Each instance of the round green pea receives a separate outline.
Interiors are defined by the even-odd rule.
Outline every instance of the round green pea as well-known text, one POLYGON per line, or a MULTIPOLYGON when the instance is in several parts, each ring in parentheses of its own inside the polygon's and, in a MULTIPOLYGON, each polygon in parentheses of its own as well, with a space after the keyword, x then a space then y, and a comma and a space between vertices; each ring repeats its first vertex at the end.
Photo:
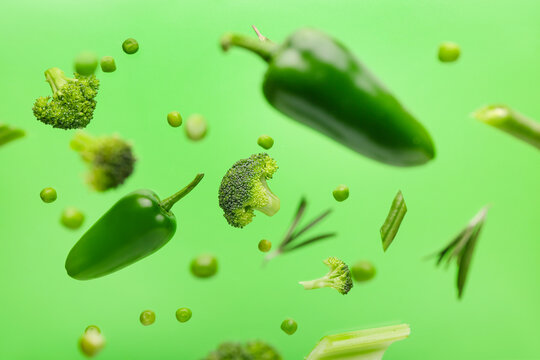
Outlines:
POLYGON ((179 112, 177 111, 171 111, 167 116, 167 120, 170 126, 175 127, 177 127, 181 126, 182 122, 182 118, 179 112))
POLYGON ((188 138, 194 141, 200 140, 204 138, 207 132, 207 121, 203 116, 198 114, 194 114, 189 117, 186 121, 185 127, 185 131, 188 138))
POLYGON ((273 147, 274 142, 273 138, 267 135, 261 135, 258 139, 257 144, 258 142, 258 145, 265 149, 269 149, 273 147))
POLYGON ((440 44, 438 53, 438 57, 441 62, 453 62, 457 60, 459 58, 460 54, 460 48, 458 44, 451 42, 444 42, 440 44))
POLYGON ((349 197, 349 190, 348 186, 344 185, 338 185, 333 191, 333 197, 339 202, 341 202, 345 200, 349 197))
POLYGON ((98 61, 97 56, 93 53, 88 51, 84 51, 79 54, 75 59, 75 71, 79 74, 84 76, 88 76, 94 74, 95 70, 96 70, 98 65, 98 61))
POLYGON ((288 318, 289 319, 285 319, 281 324, 281 328, 285 333, 289 335, 293 335, 297 330, 298 326, 295 320, 288 318))
POLYGON ((190 320, 192 316, 192 311, 188 308, 178 308, 176 312, 176 317, 178 321, 182 323, 186 322, 190 320))
POLYGON ((217 272, 218 268, 218 264, 217 259, 214 255, 204 254, 200 255, 191 261, 190 268, 193 275, 200 278, 208 278, 214 276, 217 272))
POLYGON ((140 315, 140 321, 142 325, 147 326, 152 325, 155 321, 156 316, 155 315, 154 311, 150 310, 144 310, 140 315))
POLYGON ((101 68, 103 72, 113 72, 116 70, 116 66, 114 58, 110 56, 106 56, 102 57, 100 62, 101 68))
POLYGON ((128 54, 133 54, 135 53, 139 50, 139 46, 138 41, 132 38, 128 38, 123 42, 122 47, 123 51, 128 54))
POLYGON ((272 244, 269 240, 263 239, 264 240, 260 240, 260 241, 258 244, 258 249, 262 252, 267 252, 271 250, 272 244))
POLYGON ((61 216, 61 224, 68 228, 73 230, 77 229, 81 226, 84 221, 84 215, 81 211, 74 207, 69 207, 64 210, 61 216))
POLYGON ((352 266, 351 270, 353 279, 358 282, 363 282, 371 280, 376 274, 376 269, 370 261, 362 260, 357 262, 352 266))
POLYGON ((50 187, 46 187, 40 192, 40 196, 43 202, 46 203, 50 203, 54 202, 57 198, 57 193, 55 189, 50 187))
POLYGON ((98 354, 102 350, 105 345, 105 340, 103 336, 100 332, 96 331, 85 331, 79 340, 79 347, 82 353, 88 357, 92 357, 98 354))
POLYGON ((95 331, 99 333, 101 333, 101 331, 99 327, 95 325, 89 325, 85 330, 85 332, 91 331, 95 331))

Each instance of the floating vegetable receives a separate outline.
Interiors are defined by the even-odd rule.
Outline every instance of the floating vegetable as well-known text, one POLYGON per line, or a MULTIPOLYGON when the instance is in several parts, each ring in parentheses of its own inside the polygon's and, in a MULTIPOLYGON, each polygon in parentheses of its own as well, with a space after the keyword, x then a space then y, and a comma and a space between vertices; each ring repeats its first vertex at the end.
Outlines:
POLYGON ((272 244, 269 240, 263 239, 264 240, 260 240, 260 241, 258 244, 258 248, 261 252, 265 252, 265 253, 271 250, 272 244))
POLYGON ((289 318, 284 320, 283 321, 281 324, 281 328, 285 333, 289 335, 293 335, 297 330, 298 326, 295 320, 289 318))
POLYGON ((208 278, 213 276, 217 273, 218 267, 218 262, 216 257, 212 255, 208 254, 202 254, 192 260, 190 267, 191 272, 195 277, 202 278, 208 278))
POLYGON ((44 203, 50 203, 54 202, 57 198, 57 193, 55 189, 50 187, 46 187, 48 188, 44 188, 40 193, 40 197, 44 203))
POLYGON ((385 221, 380 230, 381 237, 382 241, 383 249, 385 252, 393 241, 395 237, 403 219, 407 211, 407 208, 401 191, 398 191, 393 201, 388 215, 385 221))
POLYGON ((84 51, 77 56, 75 60, 75 72, 79 74, 84 76, 88 76, 94 74, 97 68, 98 64, 98 60, 96 55, 92 52, 84 51))
POLYGON ((105 344, 105 339, 100 330, 97 326, 88 326, 85 331, 79 340, 79 347, 82 353, 88 357, 92 357, 96 355, 104 348, 105 344))
POLYGON ((453 42, 444 42, 440 44, 438 52, 438 57, 441 62, 453 62, 457 60, 459 58, 460 54, 460 49, 459 45, 453 42))
POLYGON ((73 247, 67 257, 65 265, 68 275, 79 280, 86 280, 104 276, 132 264, 153 253, 162 247, 172 238, 176 230, 176 219, 171 210, 174 204, 194 189, 205 175, 199 173, 192 182, 174 195, 162 200, 153 192, 149 190, 139 190, 131 193, 121 199, 90 228, 73 247))
POLYGON ((300 282, 301 285, 307 290, 323 288, 327 287, 336 289, 340 293, 344 295, 348 293, 353 286, 353 283, 349 268, 342 260, 334 257, 330 257, 323 261, 329 267, 330 271, 323 277, 313 280, 300 282))
POLYGON ((0 122, 0 146, 17 139, 21 138, 25 136, 25 132, 23 130, 9 126, 10 125, 2 124, 0 122))
POLYGON ((60 221, 62 225, 69 229, 74 230, 78 229, 83 224, 85 217, 83 213, 78 209, 74 207, 68 207, 62 213, 60 221))
POLYGON ((194 141, 198 141, 202 139, 206 136, 207 130, 207 121, 203 116, 198 114, 194 114, 187 118, 184 128, 186 134, 189 139, 194 141))
POLYGON ((363 282, 368 281, 375 277, 376 269, 373 264, 369 261, 365 260, 362 260, 357 262, 352 266, 351 271, 353 279, 357 282, 363 282))
POLYGON ((348 186, 342 184, 342 185, 337 186, 333 191, 333 197, 334 197, 336 201, 341 202, 345 200, 349 197, 349 190, 348 186))
POLYGON ((151 325, 155 322, 156 316, 154 311, 150 310, 146 310, 142 312, 141 313, 139 319, 140 319, 140 323, 145 326, 147 326, 151 325))
POLYGON ((123 51, 128 54, 133 54, 135 53, 139 50, 139 46, 138 41, 132 38, 128 38, 123 42, 122 47, 123 51))
POLYGON ((179 127, 182 123, 182 118, 179 112, 177 111, 171 111, 167 116, 167 120, 170 126, 175 127, 179 127))
POLYGON ((188 308, 179 308, 178 310, 177 308, 176 314, 175 314, 178 321, 182 323, 186 322, 190 320, 192 316, 192 311, 188 308))
POLYGON ((113 72, 116 70, 116 66, 114 58, 110 56, 105 56, 101 58, 100 65, 103 72, 107 72, 108 73, 113 72))
POLYGON ((203 358, 203 360, 282 360, 282 358, 275 348, 263 341, 258 340, 240 344, 242 343, 225 342, 219 345, 217 349, 211 352, 210 354, 203 358))
POLYGON ((258 142, 258 145, 267 150, 273 147, 274 142, 273 138, 267 135, 261 135, 258 139, 257 144, 258 142))

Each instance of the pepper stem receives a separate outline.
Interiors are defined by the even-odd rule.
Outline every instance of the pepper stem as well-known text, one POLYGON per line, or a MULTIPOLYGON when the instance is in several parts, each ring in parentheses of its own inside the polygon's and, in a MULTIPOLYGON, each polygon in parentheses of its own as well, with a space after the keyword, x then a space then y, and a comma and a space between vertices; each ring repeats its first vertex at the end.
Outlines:
POLYGON ((160 204, 163 209, 167 211, 170 211, 174 204, 194 189, 202 179, 205 175, 201 173, 197 174, 193 181, 185 187, 176 193, 169 197, 163 200, 160 204))
POLYGON ((223 35, 220 41, 221 46, 224 51, 228 51, 231 46, 235 46, 243 48, 251 51, 258 55, 268 63, 271 59, 273 54, 278 47, 278 45, 268 40, 266 37, 262 36, 258 30, 256 30, 260 40, 255 39, 244 35, 232 33, 227 33, 223 35))

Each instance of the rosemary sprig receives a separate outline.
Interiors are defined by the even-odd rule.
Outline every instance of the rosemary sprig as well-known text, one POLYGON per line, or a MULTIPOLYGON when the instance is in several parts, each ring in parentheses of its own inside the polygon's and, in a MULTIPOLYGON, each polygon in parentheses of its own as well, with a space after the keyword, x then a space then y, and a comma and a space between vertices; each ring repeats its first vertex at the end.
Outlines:
POLYGON ((386 251, 394 239, 400 226, 403 219, 407 211, 407 208, 401 191, 398 191, 393 201, 388 215, 384 223, 380 229, 381 238, 382 242, 383 250, 386 251))
POLYGON ((20 129, 14 128, 5 124, 0 124, 0 146, 5 144, 9 142, 25 136, 25 132, 24 131, 20 129))

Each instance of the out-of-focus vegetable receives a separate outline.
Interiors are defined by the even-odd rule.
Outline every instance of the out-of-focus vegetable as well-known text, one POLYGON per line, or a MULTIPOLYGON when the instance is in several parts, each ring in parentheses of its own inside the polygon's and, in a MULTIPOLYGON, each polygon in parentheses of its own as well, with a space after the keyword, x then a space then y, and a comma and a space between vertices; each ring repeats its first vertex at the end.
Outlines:
POLYGON ((238 34, 228 33, 221 38, 221 46, 225 51, 232 47, 239 47, 252 51, 269 64, 264 78, 263 92, 268 102, 278 110, 294 119, 319 131, 340 143, 370 158, 396 166, 410 166, 423 164, 434 158, 435 152, 431 137, 426 130, 344 45, 322 32, 312 29, 300 29, 292 34, 283 44, 279 45, 265 39, 259 40, 238 34))
POLYGON ((193 259, 190 264, 190 268, 191 272, 195 277, 202 278, 208 278, 213 276, 217 273, 218 267, 218 262, 216 257, 212 255, 208 254, 202 254, 193 259))
POLYGON ((25 136, 25 131, 21 130, 22 129, 15 128, 5 124, 0 123, 0 146, 17 139, 21 138, 25 136))
POLYGON ((190 139, 194 141, 198 141, 202 139, 206 136, 207 130, 207 121, 203 116, 198 114, 194 114, 189 117, 188 118, 184 127, 186 135, 190 139))
POLYGON ((282 331, 289 335, 293 335, 297 330, 298 326, 295 320, 289 318, 282 321, 281 326, 282 331))
POLYGON ((393 342, 405 339, 410 335, 410 326, 405 324, 348 332, 323 337, 308 356, 304 359, 309 360, 343 360, 347 359, 356 360, 381 360, 386 350, 393 342))
POLYGON ((67 207, 63 212, 60 220, 62 225, 69 229, 75 230, 79 228, 83 223, 85 218, 83 213, 75 207, 67 207))
POLYGON ((219 190, 219 206, 224 210, 224 216, 229 224, 234 227, 242 228, 250 223, 255 215, 253 210, 257 210, 268 216, 273 216, 280 208, 280 201, 278 197, 272 193, 267 184, 267 180, 272 178, 278 167, 275 160, 265 153, 253 154, 248 158, 237 161, 227 172, 223 178, 219 190))
POLYGON ((74 78, 70 78, 66 77, 63 71, 58 68, 51 68, 45 71, 46 80, 50 85, 53 92, 53 96, 41 97, 37 98, 33 107, 33 113, 38 120, 55 128, 70 129, 81 128, 85 128, 92 119, 96 104, 95 98, 97 95, 99 87, 99 81, 94 75, 86 76, 82 76, 76 73, 74 78))
POLYGON ((174 236, 176 229, 176 219, 171 210, 174 204, 194 189, 205 175, 199 173, 192 182, 174 195, 162 200, 153 192, 149 190, 139 190, 131 193, 122 198, 89 229, 73 247, 67 257, 65 267, 69 276, 79 280, 87 280, 103 276, 119 270, 152 254, 166 244, 174 236))
POLYGON ((156 316, 154 311, 150 310, 146 310, 140 313, 140 323, 145 326, 147 326, 151 325, 155 322, 156 316))
POLYGON ((522 140, 535 147, 540 149, 540 123, 533 120, 519 113, 504 105, 489 105, 476 111, 473 115, 477 120, 494 127, 522 140))
POLYGON ((348 186, 342 184, 342 185, 337 186, 333 191, 333 197, 334 197, 336 201, 341 202, 345 200, 349 197, 349 190, 348 186))
POLYGON ((133 54, 135 53, 139 50, 139 46, 138 41, 132 38, 128 38, 123 42, 122 47, 123 51, 128 54, 133 54))
POLYGON ((441 62, 453 62, 457 60, 459 58, 460 54, 460 49, 459 45, 453 42, 444 42, 439 45, 438 53, 438 57, 441 62))
POLYGON ((272 244, 269 240, 263 239, 262 241, 261 239, 258 245, 258 249, 262 252, 267 252, 271 250, 272 244))
POLYGON ((82 353, 88 357, 92 357, 96 355, 104 348, 105 344, 105 339, 100 330, 97 326, 89 326, 85 331, 79 340, 79 347, 82 353))
POLYGON ((97 331, 98 333, 102 333, 101 332, 100 328, 96 325, 89 325, 85 330, 85 332, 92 331, 97 331))
POLYGON ((400 226, 403 219, 407 211, 407 208, 401 191, 398 191, 393 201, 388 215, 385 221, 380 230, 381 237, 382 241, 383 250, 386 251, 394 239, 400 226))
POLYGON ((336 289, 340 293, 344 295, 348 293, 353 286, 353 283, 349 268, 342 260, 334 257, 330 257, 323 261, 329 267, 330 271, 324 276, 315 280, 298 282, 307 290, 323 288, 327 287, 336 289))
POLYGON ((98 64, 98 60, 96 55, 92 52, 88 51, 84 51, 79 54, 75 59, 74 68, 75 66, 75 72, 79 74, 84 76, 88 76, 94 74, 97 68, 98 64))
POLYGON ((177 127, 181 126, 182 122, 182 118, 179 112, 177 111, 171 111, 167 116, 167 120, 170 126, 175 127, 177 127))
POLYGON ((108 73, 113 72, 116 70, 116 66, 114 58, 110 56, 105 56, 101 58, 100 65, 103 72, 107 72, 108 73))
POLYGON ((282 358, 275 348, 263 341, 251 341, 244 344, 228 342, 220 344, 218 348, 205 357, 203 360, 282 360, 282 358))
POLYGON ((456 260, 458 270, 457 273, 457 280, 458 298, 462 298, 465 284, 469 270, 472 257, 477 241, 485 221, 489 207, 487 206, 479 211, 470 221, 464 229, 445 247, 437 254, 437 265, 440 265, 444 260, 448 265, 452 260, 456 260))
POLYGON ((192 311, 188 308, 179 308, 178 310, 177 308, 176 314, 175 314, 178 321, 182 323, 186 322, 190 320, 192 316, 192 311))
POLYGON ((87 181, 94 190, 99 191, 104 191, 115 188, 124 183, 127 178, 132 174, 136 160, 130 144, 116 135, 94 137, 82 131, 76 134, 70 143, 71 148, 80 154, 81 158, 89 167, 89 171, 87 177, 87 181))
POLYGON ((50 203, 54 202, 57 198, 57 193, 55 189, 51 187, 45 187, 40 193, 40 197, 44 203, 50 203))
POLYGON ((258 145, 267 150, 273 147, 274 142, 273 138, 267 135, 261 135, 258 139, 257 144, 258 142, 258 145))
POLYGON ((374 265, 369 261, 365 260, 362 260, 357 262, 352 266, 351 271, 353 279, 357 282, 363 282, 371 280, 376 274, 376 269, 374 265))

